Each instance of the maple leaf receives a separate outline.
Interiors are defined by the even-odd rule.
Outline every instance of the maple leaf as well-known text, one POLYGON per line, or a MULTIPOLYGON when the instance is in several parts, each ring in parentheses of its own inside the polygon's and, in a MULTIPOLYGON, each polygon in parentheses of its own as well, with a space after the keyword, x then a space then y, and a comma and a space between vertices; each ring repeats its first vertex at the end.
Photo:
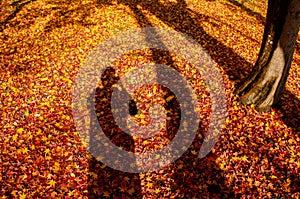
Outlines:
POLYGON ((51 156, 46 156, 45 159, 49 161, 50 160, 52 159, 51 156))
POLYGON ((46 154, 50 153, 50 149, 48 147, 45 151, 45 155, 46 154))
POLYGON ((198 151, 194 150, 193 150, 190 152, 194 155, 197 155, 198 153, 198 151))
POLYGON ((147 181, 151 181, 152 179, 152 177, 151 176, 147 176, 146 179, 147 181))
POLYGON ((25 130, 22 128, 18 128, 17 131, 17 133, 21 133, 25 130))
POLYGON ((134 188, 132 188, 128 190, 128 192, 131 196, 135 191, 134 188))
POLYGON ((27 197, 28 196, 24 193, 23 192, 20 196, 19 194, 19 199, 26 199, 27 197))
POLYGON ((159 188, 155 188, 154 191, 156 194, 160 193, 160 189, 159 188))
POLYGON ((56 181, 52 179, 48 182, 48 183, 50 187, 55 187, 56 181))
POLYGON ((13 141, 16 141, 18 137, 18 134, 14 134, 12 137, 13 141))
POLYGON ((146 187, 151 188, 153 187, 153 183, 149 182, 147 182, 146 187))
POLYGON ((31 150, 35 150, 35 145, 32 144, 30 147, 31 150))
POLYGON ((92 172, 89 174, 91 175, 93 179, 97 179, 98 175, 96 173, 92 172))
POLYGON ((247 156, 245 155, 241 157, 241 160, 249 162, 248 161, 247 156))
POLYGON ((26 147, 22 149, 22 153, 25 154, 27 154, 29 150, 28 149, 27 147, 26 147))
POLYGON ((32 175, 35 176, 39 174, 39 172, 37 171, 33 171, 32 175))
POLYGON ((76 190, 72 190, 68 191, 68 196, 73 196, 75 191, 76 190))
POLYGON ((45 141, 43 142, 47 141, 47 137, 45 136, 43 136, 42 139, 42 141, 45 141))
POLYGON ((52 169, 56 172, 60 171, 60 164, 57 162, 55 162, 54 165, 54 169, 52 169))
POLYGON ((127 186, 124 184, 122 184, 119 188, 121 192, 125 192, 127 190, 127 186))
POLYGON ((183 164, 179 164, 177 167, 179 169, 181 169, 185 166, 183 164))
POLYGON ((110 193, 108 191, 104 191, 103 194, 105 197, 110 197, 110 193))

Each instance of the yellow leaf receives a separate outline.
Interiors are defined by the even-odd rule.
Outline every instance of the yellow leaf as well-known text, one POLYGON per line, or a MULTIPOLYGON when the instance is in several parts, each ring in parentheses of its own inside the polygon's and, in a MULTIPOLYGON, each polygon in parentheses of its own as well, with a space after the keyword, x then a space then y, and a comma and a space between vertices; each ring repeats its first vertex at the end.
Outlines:
POLYGON ((13 141, 16 141, 17 137, 18 139, 18 134, 14 134, 12 137, 13 141))
POLYGON ((92 172, 90 173, 93 179, 97 179, 98 177, 98 175, 96 173, 92 172))
POLYGON ((174 97, 172 94, 171 96, 169 96, 166 100, 167 102, 171 101, 174 97))
POLYGON ((27 194, 23 193, 18 197, 21 199, 26 199, 26 195, 27 194))
POLYGON ((56 181, 55 181, 51 179, 48 183, 51 187, 55 187, 56 181))
POLYGON ((21 133, 25 130, 23 128, 19 128, 18 130, 17 128, 17 133, 21 133))
POLYGON ((220 163, 219 166, 221 170, 225 170, 225 168, 224 164, 220 163))
POLYGON ((148 142, 149 141, 145 140, 143 142, 144 145, 148 144, 148 142))
POLYGON ((50 160, 52 159, 51 156, 46 156, 46 158, 45 159, 49 161, 50 160))
POLYGON ((31 144, 33 145, 30 146, 31 150, 35 150, 35 145, 31 144))
POLYGON ((247 159, 247 156, 243 155, 245 156, 242 156, 241 160, 245 161, 249 161, 247 159))
POLYGON ((44 140, 44 143, 47 139, 47 137, 43 136, 42 139, 43 142, 44 140))
POLYGON ((155 188, 155 190, 154 190, 157 195, 160 191, 160 189, 159 188, 155 188))
POLYGON ((121 192, 125 192, 127 189, 127 187, 126 186, 123 186, 119 187, 119 188, 121 192))
POLYGON ((22 153, 23 153, 27 154, 29 150, 28 149, 27 147, 26 147, 22 149, 22 153))
POLYGON ((261 183, 259 181, 255 181, 254 184, 254 185, 258 187, 261 183))
POLYGON ((148 122, 142 118, 140 122, 142 125, 148 124, 148 122))
POLYGON ((197 155, 199 153, 197 151, 193 150, 190 152, 194 155, 197 155))
POLYGON ((45 151, 46 154, 50 153, 50 149, 47 148, 45 151))
POLYGON ((153 86, 153 93, 156 94, 157 88, 156 86, 153 86))
POLYGON ((38 171, 33 171, 32 175, 35 176, 39 174, 38 171))
POLYGON ((153 187, 153 184, 149 182, 147 182, 146 187, 151 188, 153 187))
POLYGON ((236 105, 232 108, 234 108, 234 110, 238 110, 238 107, 236 105))
POLYGON ((296 164, 299 169, 300 166, 300 161, 297 161, 296 164))
POLYGON ((160 154, 156 154, 155 157, 155 159, 159 159, 160 158, 160 154))

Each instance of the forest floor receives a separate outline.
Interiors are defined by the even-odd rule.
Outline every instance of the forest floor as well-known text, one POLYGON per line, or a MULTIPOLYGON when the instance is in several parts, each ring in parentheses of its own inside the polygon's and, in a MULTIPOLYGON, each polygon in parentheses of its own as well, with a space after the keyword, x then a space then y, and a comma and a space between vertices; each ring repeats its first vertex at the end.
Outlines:
MULTIPOLYGON (((267 1, 251 0, 247 1, 233 0, 146 0, 142 1, 134 0, 65 0, 23 0, 15 1, 3 0, 0 5, 0 152, 0 197, 5 198, 196 198, 299 198, 300 140, 300 36, 298 37, 293 61, 285 91, 279 104, 269 112, 261 113, 254 110, 252 106, 240 106, 234 91, 237 85, 249 75, 259 51, 263 33, 267 6, 267 1), (111 93, 114 83, 139 64, 148 64, 159 63, 172 66, 187 80, 195 92, 199 106, 195 109, 200 118, 199 128, 193 142, 185 153, 175 161, 157 170, 139 173, 130 173, 111 168, 97 160, 87 149, 88 146, 97 146, 97 134, 94 139, 84 140, 82 135, 75 126, 73 96, 76 76, 91 51, 100 44, 128 30, 143 27, 153 27, 180 32, 197 42, 211 58, 223 82, 228 112, 218 139, 212 151, 206 157, 198 158, 198 152, 209 128, 212 115, 211 87, 204 75, 197 72, 191 63, 178 54, 157 49, 144 48, 131 51, 112 61, 111 71, 107 70, 97 85, 95 108, 101 127, 114 143, 120 147, 138 154, 161 149, 174 139, 180 116, 177 98, 168 89, 158 85, 147 85, 135 92, 135 99, 139 112, 131 118, 138 124, 145 126, 152 121, 149 116, 150 107, 155 103, 165 106, 168 114, 160 116, 169 120, 168 127, 162 127, 155 135, 148 138, 138 138, 139 134, 150 133, 146 130, 135 136, 124 134, 113 121, 113 116, 110 110, 111 93)), ((216 74, 207 75, 210 79, 218 78, 216 74)), ((164 159, 156 156, 157 162, 164 163, 164 159)), ((120 159, 116 164, 122 164, 124 160, 120 159)), ((146 166, 137 160, 137 165, 146 166)), ((124 84, 128 91, 130 84, 124 84)), ((116 50, 121 46, 111 46, 116 50)), ((216 117, 223 118, 216 113, 216 117)))

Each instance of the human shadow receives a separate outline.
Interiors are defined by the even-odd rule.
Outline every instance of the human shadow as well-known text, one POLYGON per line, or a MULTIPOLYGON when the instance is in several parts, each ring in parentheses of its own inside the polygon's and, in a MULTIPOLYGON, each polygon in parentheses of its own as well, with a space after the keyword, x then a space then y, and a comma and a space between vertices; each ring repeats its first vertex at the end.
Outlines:
MULTIPOLYGON (((234 195, 231 189, 226 185, 222 171, 216 164, 216 156, 211 153, 203 159, 199 160, 195 151, 199 151, 202 142, 208 127, 200 122, 197 132, 192 144, 180 158, 166 168, 161 168, 168 174, 168 178, 173 178, 173 183, 170 185, 165 181, 159 178, 151 177, 153 185, 153 189, 159 189, 163 190, 154 197, 165 197, 164 189, 170 188, 172 192, 179 193, 178 198, 202 198, 206 197, 217 198, 232 198, 234 195)), ((89 110, 96 112, 97 120, 91 121, 90 131, 91 130, 89 141, 90 151, 96 151, 99 145, 99 141, 97 134, 93 134, 93 129, 97 128, 97 123, 100 125, 107 138, 116 146, 120 147, 124 150, 134 152, 139 144, 135 144, 133 138, 127 134, 117 125, 112 113, 112 98, 113 86, 120 79, 116 77, 114 68, 107 68, 101 77, 102 86, 97 88, 95 96, 91 95, 88 101, 90 105, 89 110), (91 102, 95 99, 95 103, 91 102)), ((113 169, 97 160, 94 156, 89 162, 89 169, 90 177, 88 180, 88 198, 135 198, 150 197, 147 190, 142 193, 141 181, 139 174, 129 173, 113 169)), ((172 140, 176 134, 181 121, 180 103, 174 93, 167 88, 163 88, 165 93, 163 97, 166 101, 163 105, 167 113, 167 117, 172 118, 166 122, 166 133, 160 135, 167 139, 172 140)), ((130 101, 133 105, 129 106, 132 115, 137 114, 134 103, 130 101)), ((147 139, 150 143, 151 138, 140 138, 135 142, 140 144, 147 139)), ((149 174, 157 175, 157 171, 154 171, 149 174)), ((206 115, 204 121, 209 120, 206 115)), ((112 152, 108 147, 107 152, 112 152)), ((138 160, 132 159, 137 164, 138 160)))
MULTIPOLYGON (((113 89, 112 85, 116 83, 119 79, 114 76, 116 71, 112 68, 107 68, 102 75, 101 79, 103 83, 103 88, 97 87, 95 95, 90 95, 88 99, 88 104, 91 118, 89 132, 89 152, 91 152, 92 157, 89 161, 88 195, 88 198, 141 198, 141 184, 139 174, 135 173, 130 173, 115 169, 110 167, 95 158, 102 155, 105 156, 106 153, 116 157, 111 159, 113 161, 122 161, 120 162, 111 162, 111 164, 124 164, 122 157, 118 158, 117 154, 111 154, 114 150, 108 146, 105 150, 98 145, 103 144, 99 136, 99 128, 101 128, 103 132, 112 143, 118 147, 122 147, 123 150, 134 152, 134 139, 120 129, 113 117, 111 106, 111 97, 113 89), (96 118, 92 117, 96 115, 96 118)), ((134 163, 136 159, 129 160, 134 163)), ((106 158, 110 158, 106 156, 106 158)))

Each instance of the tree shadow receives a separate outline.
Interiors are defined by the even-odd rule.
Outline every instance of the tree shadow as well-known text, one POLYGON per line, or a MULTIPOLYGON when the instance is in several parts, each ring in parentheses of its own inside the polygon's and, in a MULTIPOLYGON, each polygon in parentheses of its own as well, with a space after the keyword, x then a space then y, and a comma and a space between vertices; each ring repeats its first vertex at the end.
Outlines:
POLYGON ((234 11, 233 12, 237 9, 235 8, 238 7, 242 9, 244 11, 249 15, 255 17, 261 24, 265 24, 265 17, 264 17, 259 13, 252 10, 247 7, 242 3, 239 2, 235 0, 227 0, 231 3, 229 4, 225 2, 224 4, 229 8, 234 11))
MULTIPOLYGON (((65 1, 56 0, 52 1, 44 1, 45 6, 41 7, 37 0, 17 0, 10 4, 3 4, 3 9, 1 9, 3 19, 0 23, 0 32, 2 32, 6 29, 11 27, 17 31, 22 32, 29 28, 40 20, 44 20, 45 18, 50 16, 51 19, 40 27, 44 31, 40 31, 39 37, 41 46, 46 37, 44 36, 57 28, 61 28, 68 25, 73 24, 81 26, 89 27, 97 24, 90 20, 96 8, 100 8, 109 4, 98 4, 96 0, 91 2, 87 2, 77 0, 73 1, 69 0, 65 1)), ((20 52, 20 47, 19 43, 22 44, 22 40, 17 38, 16 45, 11 45, 11 48, 4 49, 0 54, 3 61, 4 59, 3 70, 9 71, 14 74, 28 70, 35 60, 27 60, 15 62, 16 58, 20 52)), ((6 35, 10 33, 3 32, 0 39, 7 40, 12 35, 6 35)), ((96 22, 101 24, 101 20, 96 22)), ((28 44, 30 47, 32 44, 28 44)))
POLYGON ((50 1, 48 5, 52 5, 52 9, 54 14, 54 20, 51 20, 45 25, 44 30, 46 32, 50 32, 56 28, 60 28, 63 27, 68 24, 77 24, 83 26, 88 26, 95 25, 95 22, 93 22, 89 20, 89 16, 93 14, 94 10, 97 6, 97 2, 94 2, 86 3, 82 1, 73 1, 70 0, 66 1, 50 1))
POLYGON ((10 15, 7 16, 4 21, 0 22, 0 32, 1 32, 5 29, 8 24, 9 26, 10 21, 16 17, 18 13, 22 10, 22 8, 28 4, 33 2, 37 0, 31 0, 25 1, 20 0, 12 2, 9 6, 13 7, 13 10, 10 15))
POLYGON ((178 198, 232 198, 236 197, 234 193, 233 187, 230 187, 226 182, 225 177, 223 172, 220 168, 215 162, 217 157, 215 154, 209 153, 204 159, 200 159, 193 153, 195 150, 199 150, 201 145, 199 140, 195 139, 195 140, 191 146, 184 155, 180 157, 177 161, 170 165, 169 167, 175 170, 170 176, 174 181, 171 187, 172 191, 177 192, 178 194, 178 198))
POLYGON ((35 23, 36 18, 40 17, 44 17, 52 15, 52 20, 46 23, 44 27, 44 32, 50 32, 56 28, 60 28, 65 26, 69 24, 75 24, 83 26, 88 26, 95 25, 97 24, 89 19, 93 13, 95 9, 103 5, 98 3, 97 1, 88 2, 88 3, 81 1, 75 0, 77 1, 66 0, 68 1, 47 1, 43 2, 48 5, 44 8, 33 8, 18 19, 14 20, 16 17, 25 6, 32 3, 37 0, 31 0, 25 1, 19 0, 14 2, 9 5, 13 9, 12 13, 5 18, 4 21, 0 22, 0 32, 2 32, 7 26, 20 28, 29 27, 35 23), (22 20, 22 26, 20 24, 22 20))
POLYGON ((294 129, 296 133, 300 131, 300 100, 293 94, 290 91, 286 90, 285 90, 278 104, 274 107, 278 112, 282 121, 288 126, 294 129))
MULTIPOLYGON (((155 0, 150 2, 146 1, 129 1, 119 2, 126 4, 132 9, 139 9, 138 6, 140 6, 142 10, 148 11, 170 27, 179 32, 181 32, 189 36, 195 40, 207 51, 214 61, 225 70, 230 80, 235 82, 239 82, 248 75, 252 68, 251 64, 237 54, 230 48, 226 46, 205 32, 201 26, 200 21, 206 21, 209 17, 205 15, 199 14, 195 15, 195 12, 190 9, 186 7, 186 3, 183 1, 179 1, 175 3, 162 4, 159 0, 155 0)), ((140 24, 144 22, 143 18, 141 18, 139 14, 135 16, 138 21, 143 21, 140 24)))
POLYGON ((295 54, 298 53, 296 54, 300 54, 300 38, 298 35, 298 37, 295 44, 295 54))

